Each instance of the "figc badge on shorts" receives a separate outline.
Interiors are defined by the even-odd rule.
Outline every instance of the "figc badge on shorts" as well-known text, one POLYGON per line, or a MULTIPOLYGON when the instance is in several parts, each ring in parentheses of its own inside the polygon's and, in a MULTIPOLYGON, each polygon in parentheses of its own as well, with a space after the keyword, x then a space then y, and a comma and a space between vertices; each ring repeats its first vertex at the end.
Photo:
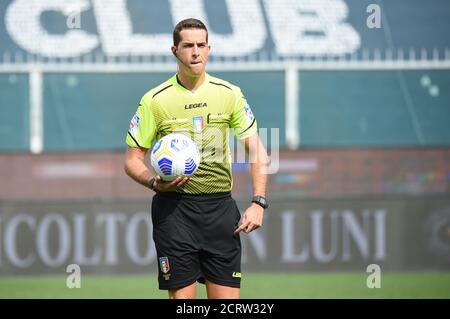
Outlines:
POLYGON ((169 272, 170 268, 169 261, 168 262, 168 257, 160 257, 159 260, 160 264, 160 268, 163 273, 165 274, 169 272))

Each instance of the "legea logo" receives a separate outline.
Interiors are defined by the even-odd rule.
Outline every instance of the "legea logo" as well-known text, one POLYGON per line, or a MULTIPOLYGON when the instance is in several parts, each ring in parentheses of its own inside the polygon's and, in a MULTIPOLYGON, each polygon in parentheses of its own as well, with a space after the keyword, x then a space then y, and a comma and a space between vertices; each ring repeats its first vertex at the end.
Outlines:
MULTIPOLYGON (((100 48, 108 56, 130 55, 134 56, 151 55, 169 55, 172 42, 171 29, 166 33, 137 33, 133 31, 133 25, 141 22, 134 19, 127 6, 128 0, 75 0, 69 1, 47 0, 13 0, 7 8, 5 15, 5 23, 8 34, 17 45, 30 53, 50 57, 76 57, 100 48), (57 34, 50 33, 41 22, 42 14, 49 11, 58 12, 65 16, 67 21, 66 29, 57 34), (83 26, 83 16, 88 10, 93 10, 98 34, 89 33, 83 26)), ((355 52, 360 46, 361 40, 355 29, 346 21, 348 16, 348 7, 344 0, 316 0, 312 1, 296 0, 245 0, 224 0, 229 13, 222 18, 229 21, 231 32, 224 34, 215 32, 210 27, 210 42, 214 48, 212 54, 231 57, 246 56, 263 51, 270 33, 276 54, 282 57, 325 54, 346 54, 355 52), (264 12, 267 17, 267 25, 264 19, 264 12)), ((209 25, 209 21, 216 17, 209 17, 205 9, 204 0, 168 0, 169 13, 174 21, 179 21, 188 16, 199 18, 209 25)))

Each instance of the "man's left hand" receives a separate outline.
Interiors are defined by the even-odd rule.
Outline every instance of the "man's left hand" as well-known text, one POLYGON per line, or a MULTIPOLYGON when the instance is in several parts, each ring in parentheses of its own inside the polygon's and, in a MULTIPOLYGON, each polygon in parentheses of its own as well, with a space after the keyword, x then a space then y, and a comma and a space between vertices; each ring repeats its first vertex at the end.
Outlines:
POLYGON ((234 234, 236 235, 242 231, 246 232, 244 233, 249 233, 254 230, 262 226, 264 209, 260 206, 254 203, 244 212, 242 219, 242 222, 240 226, 235 230, 234 234))

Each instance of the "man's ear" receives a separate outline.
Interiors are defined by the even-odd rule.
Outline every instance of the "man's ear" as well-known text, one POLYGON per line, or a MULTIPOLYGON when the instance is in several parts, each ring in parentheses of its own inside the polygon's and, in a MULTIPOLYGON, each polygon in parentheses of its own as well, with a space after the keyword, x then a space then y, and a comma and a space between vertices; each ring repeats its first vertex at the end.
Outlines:
POLYGON ((176 55, 177 49, 177 47, 176 46, 172 46, 171 49, 172 53, 176 56, 177 54, 176 55))

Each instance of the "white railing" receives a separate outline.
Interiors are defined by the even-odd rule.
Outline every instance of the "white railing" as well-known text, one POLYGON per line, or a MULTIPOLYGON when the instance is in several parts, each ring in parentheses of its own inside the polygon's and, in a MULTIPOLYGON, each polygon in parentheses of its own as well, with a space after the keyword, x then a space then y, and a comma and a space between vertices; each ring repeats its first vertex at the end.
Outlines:
MULTIPOLYGON (((209 69, 216 71, 229 70, 233 71, 240 70, 286 70, 286 65, 298 67, 303 70, 331 70, 354 69, 370 70, 377 69, 385 70, 402 69, 437 69, 450 67, 450 51, 449 47, 443 50, 422 48, 405 50, 401 48, 396 50, 388 49, 384 50, 376 49, 371 50, 363 49, 354 54, 287 57, 279 56, 272 52, 263 51, 257 54, 241 57, 226 57, 210 56, 209 69)), ((50 58, 26 54, 21 51, 13 53, 6 50, 0 58, 0 72, 29 72, 30 68, 39 65, 43 72, 132 72, 173 71, 176 65, 175 59, 171 56, 106 56, 100 53, 89 54, 73 58, 50 58)))

